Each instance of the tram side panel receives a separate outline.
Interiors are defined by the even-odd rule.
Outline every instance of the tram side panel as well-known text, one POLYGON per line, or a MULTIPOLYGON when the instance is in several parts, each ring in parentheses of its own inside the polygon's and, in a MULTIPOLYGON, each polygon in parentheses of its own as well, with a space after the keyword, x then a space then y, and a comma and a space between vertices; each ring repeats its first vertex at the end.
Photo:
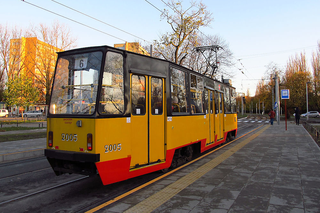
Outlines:
POLYGON ((118 118, 96 119, 96 131, 95 133, 96 137, 95 144, 97 152, 100 154, 100 162, 96 163, 97 170, 104 185, 128 179, 129 175, 131 157, 132 139, 132 130, 131 126, 130 117, 128 118, 118 118))
POLYGON ((190 145, 194 143, 200 142, 203 144, 205 144, 208 137, 208 132, 209 124, 205 121, 207 120, 204 115, 195 115, 193 116, 177 116, 169 117, 167 124, 167 132, 168 150, 175 150, 175 149, 190 145))
POLYGON ((224 120, 225 128, 224 126, 225 132, 225 137, 227 136, 227 132, 228 133, 232 134, 233 137, 236 137, 237 133, 237 114, 232 114, 228 113, 230 114, 225 114, 224 120))

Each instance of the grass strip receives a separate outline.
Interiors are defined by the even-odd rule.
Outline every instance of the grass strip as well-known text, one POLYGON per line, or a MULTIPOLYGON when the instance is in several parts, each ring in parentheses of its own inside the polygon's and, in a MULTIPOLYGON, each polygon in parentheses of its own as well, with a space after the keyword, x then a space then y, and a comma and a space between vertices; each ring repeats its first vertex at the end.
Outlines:
POLYGON ((47 127, 39 127, 41 128, 37 127, 2 127, 1 129, 0 127, 0 132, 13 131, 20 130, 24 130, 39 129, 44 129, 47 127))
POLYGON ((28 133, 14 134, 4 135, 0 135, 0 142, 14 141, 21 140, 33 139, 40 138, 46 138, 47 133, 45 132, 35 132, 33 133, 28 133))

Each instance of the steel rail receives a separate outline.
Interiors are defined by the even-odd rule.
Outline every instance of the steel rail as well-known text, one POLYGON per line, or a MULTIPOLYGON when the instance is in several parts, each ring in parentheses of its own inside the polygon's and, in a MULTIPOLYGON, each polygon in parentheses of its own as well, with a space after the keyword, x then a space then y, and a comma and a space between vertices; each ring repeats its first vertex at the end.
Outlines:
POLYGON ((34 192, 24 195, 14 198, 1 202, 0 201, 0 206, 5 204, 19 200, 25 198, 33 196, 47 191, 61 187, 69 184, 72 183, 88 178, 90 176, 86 176, 73 180, 63 183, 53 186, 34 192))

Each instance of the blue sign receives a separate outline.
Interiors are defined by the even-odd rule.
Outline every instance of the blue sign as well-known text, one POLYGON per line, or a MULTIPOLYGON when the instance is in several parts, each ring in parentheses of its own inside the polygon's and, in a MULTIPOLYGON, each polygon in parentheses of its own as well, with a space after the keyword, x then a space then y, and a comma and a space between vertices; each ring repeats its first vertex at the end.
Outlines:
POLYGON ((277 102, 275 102, 274 107, 275 110, 278 106, 277 102))
POLYGON ((281 99, 290 99, 290 90, 288 89, 285 89, 281 90, 281 99))

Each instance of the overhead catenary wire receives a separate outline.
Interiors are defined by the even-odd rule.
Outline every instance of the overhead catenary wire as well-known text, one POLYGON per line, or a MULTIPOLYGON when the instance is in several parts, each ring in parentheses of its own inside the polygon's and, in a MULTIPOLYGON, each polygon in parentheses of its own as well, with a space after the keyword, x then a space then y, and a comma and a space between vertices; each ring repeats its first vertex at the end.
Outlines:
POLYGON ((161 10, 157 7, 147 0, 144 0, 153 7, 160 12, 161 12, 161 16, 163 14, 164 15, 169 19, 170 19, 175 23, 178 25, 179 25, 176 21, 171 18, 166 14, 165 13, 165 12, 161 10))
POLYGON ((248 72, 248 71, 242 63, 240 58, 239 60, 238 58, 239 63, 242 65, 243 69, 243 70, 240 68, 238 68, 242 73, 243 74, 248 78, 248 76, 242 71, 245 70, 248 72))
POLYGON ((145 39, 135 35, 131 33, 114 26, 103 21, 89 15, 77 10, 66 5, 54 0, 51 0, 54 2, 69 9, 81 14, 90 18, 104 24, 120 31, 130 35, 146 42, 151 43, 153 43, 145 39))
POLYGON ((147 0, 145 0, 145 1, 159 11, 163 14, 164 12, 158 8, 150 2, 147 0))
POLYGON ((75 20, 70 18, 57 13, 47 9, 34 4, 26 1, 27 0, 20 0, 28 4, 43 10, 53 14, 61 17, 76 23, 86 27, 94 30, 109 36, 123 41, 126 42, 126 40, 110 34, 103 31, 90 26, 75 20))

